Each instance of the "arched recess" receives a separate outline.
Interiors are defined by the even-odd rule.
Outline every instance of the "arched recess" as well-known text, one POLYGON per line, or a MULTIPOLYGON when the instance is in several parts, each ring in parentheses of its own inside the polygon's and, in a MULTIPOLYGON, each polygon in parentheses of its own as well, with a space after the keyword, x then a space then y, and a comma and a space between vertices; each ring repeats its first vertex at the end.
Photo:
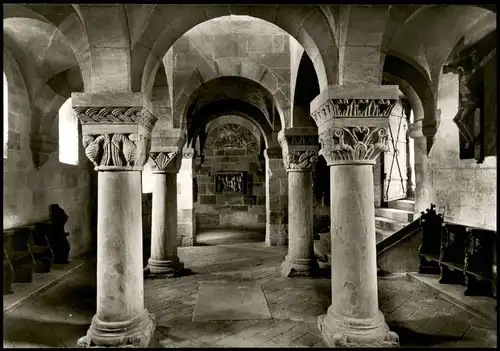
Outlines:
POLYGON ((203 22, 219 17, 231 15, 246 15, 267 21, 278 26, 297 40, 302 46, 313 62, 319 80, 321 91, 329 85, 338 84, 338 48, 327 20, 323 13, 317 5, 304 5, 300 6, 282 5, 209 5, 205 6, 173 5, 153 5, 142 10, 148 14, 143 17, 141 30, 133 30, 135 39, 132 45, 132 91, 141 91, 148 97, 151 93, 152 82, 161 60, 175 41, 191 28, 203 22))
POLYGON ((285 127, 290 124, 290 103, 279 87, 278 80, 276 74, 263 65, 253 62, 247 58, 222 58, 215 60, 214 66, 205 63, 197 67, 186 82, 178 99, 174 103, 174 119, 178 115, 181 119, 179 125, 182 126, 185 121, 187 110, 191 103, 190 98, 199 87, 204 87, 211 81, 224 77, 240 77, 258 84, 262 88, 266 90, 272 97, 279 115, 281 126, 285 127))
POLYGON ((489 17, 491 21, 497 22, 491 11, 472 5, 432 5, 424 6, 416 11, 401 25, 390 39, 390 43, 385 43, 387 52, 401 57, 410 62, 407 58, 412 59, 424 68, 428 73, 434 87, 437 83, 441 68, 449 54, 461 37, 479 22, 489 17))
POLYGON ((201 108, 193 118, 193 122, 190 129, 188 131, 188 146, 195 148, 197 139, 198 141, 201 137, 200 146, 204 144, 204 126, 216 119, 222 116, 238 116, 247 120, 258 128, 261 132, 264 142, 264 146, 267 148, 273 140, 272 135, 273 131, 262 111, 250 103, 242 100, 224 100, 212 103, 201 108))
POLYGON ((319 83, 315 74, 313 64, 308 55, 303 54, 299 65, 295 87, 293 105, 293 113, 291 127, 316 127, 316 123, 310 114, 310 104, 312 100, 320 94, 320 90, 319 83))
POLYGON ((266 126, 276 132, 282 128, 274 100, 271 94, 259 84, 245 78, 239 77, 221 77, 212 80, 199 87, 192 93, 188 104, 186 104, 186 128, 188 131, 192 130, 191 124, 196 123, 199 112, 206 107, 210 110, 210 106, 216 106, 219 108, 222 103, 234 109, 238 109, 236 101, 246 101, 246 107, 252 106, 256 112, 255 118, 262 119, 259 123, 262 127, 266 126))
MULTIPOLYGON (((429 153, 434 142, 434 136, 439 126, 439 117, 436 113, 436 100, 434 92, 427 77, 419 70, 412 65, 396 56, 386 55, 383 68, 383 72, 399 78, 408 83, 418 96, 423 108, 423 132, 427 139, 427 154, 429 153)), ((417 105, 415 105, 416 110, 417 105)))

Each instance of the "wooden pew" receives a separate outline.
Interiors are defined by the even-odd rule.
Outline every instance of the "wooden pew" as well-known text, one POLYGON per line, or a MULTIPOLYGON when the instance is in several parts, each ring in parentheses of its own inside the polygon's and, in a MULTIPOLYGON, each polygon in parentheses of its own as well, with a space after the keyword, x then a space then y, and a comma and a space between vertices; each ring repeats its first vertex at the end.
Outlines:
POLYGON ((7 260, 7 266, 10 262, 13 272, 13 276, 12 283, 27 283, 32 282, 35 265, 35 261, 31 249, 30 237, 35 226, 28 225, 4 230, 4 251, 6 254, 4 258, 4 267, 6 264, 5 260, 7 260))
POLYGON ((441 229, 443 221, 442 214, 436 214, 435 205, 431 203, 431 207, 427 209, 425 213, 422 210, 420 220, 422 231, 422 243, 419 248, 419 253, 420 263, 418 267, 418 273, 425 274, 439 274, 441 270, 439 265, 439 261, 441 254, 441 242, 442 238, 441 233, 441 229))

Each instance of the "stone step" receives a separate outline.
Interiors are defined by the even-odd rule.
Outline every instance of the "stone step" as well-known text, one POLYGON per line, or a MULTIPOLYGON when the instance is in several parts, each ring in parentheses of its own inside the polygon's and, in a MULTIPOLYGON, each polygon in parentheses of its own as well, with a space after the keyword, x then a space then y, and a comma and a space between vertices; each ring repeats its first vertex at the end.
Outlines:
POLYGON ((388 203, 388 207, 391 208, 395 208, 408 211, 414 212, 415 210, 415 202, 414 200, 406 199, 400 199, 402 200, 397 200, 389 202, 388 203))
POLYGON ((376 242, 377 244, 384 240, 390 236, 394 234, 394 231, 390 230, 376 228, 376 242))
POLYGON ((403 210, 395 208, 375 208, 375 216, 378 217, 383 217, 403 222, 412 222, 414 219, 414 213, 413 211, 403 210))
POLYGON ((376 229, 382 229, 395 232, 398 231, 403 228, 409 223, 407 222, 403 222, 388 218, 376 216, 375 221, 376 229))
POLYGON ((496 328, 497 314, 496 308, 497 304, 497 300, 491 297, 477 296, 464 296, 465 287, 461 285, 449 284, 440 284, 439 281, 440 277, 438 275, 420 274, 413 272, 408 272, 407 275, 409 279, 430 288, 438 294, 442 298, 452 303, 486 322, 488 327, 496 328))

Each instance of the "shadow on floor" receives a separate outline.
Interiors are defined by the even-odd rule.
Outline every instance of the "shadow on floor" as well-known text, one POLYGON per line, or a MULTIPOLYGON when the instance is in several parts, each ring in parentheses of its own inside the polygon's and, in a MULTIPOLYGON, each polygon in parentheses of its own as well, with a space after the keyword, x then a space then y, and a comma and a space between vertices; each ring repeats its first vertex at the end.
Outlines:
POLYGON ((4 319, 3 337, 5 341, 35 344, 56 347, 60 347, 63 340, 66 346, 75 346, 78 339, 86 334, 89 327, 89 323, 76 323, 48 321, 42 321, 34 319, 16 317, 8 314, 4 319))
MULTIPOLYGON (((397 324, 394 322, 388 322, 390 330, 398 334, 400 341, 400 345, 404 347, 417 347, 419 346, 424 347, 428 347, 441 344, 447 342, 460 340, 460 337, 451 336, 447 335, 434 335, 423 333, 421 333, 397 324)), ((418 324, 422 324, 426 321, 420 320, 411 320, 418 324)), ((450 317, 439 317, 434 318, 441 318, 446 319, 450 317)))

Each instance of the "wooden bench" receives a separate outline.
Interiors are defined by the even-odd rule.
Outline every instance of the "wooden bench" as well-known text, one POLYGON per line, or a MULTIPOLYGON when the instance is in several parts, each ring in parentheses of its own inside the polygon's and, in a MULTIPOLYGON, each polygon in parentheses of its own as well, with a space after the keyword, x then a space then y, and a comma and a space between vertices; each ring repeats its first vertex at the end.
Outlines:
POLYGON ((466 250, 466 258, 464 264, 464 271, 466 284, 467 288, 464 295, 483 296, 489 296, 494 297, 496 294, 496 277, 493 268, 495 261, 496 233, 492 231, 471 227, 467 227, 466 231, 469 236, 469 241, 466 250))
POLYGON ((32 250, 35 261, 35 273, 41 273, 50 272, 51 268, 54 258, 54 254, 48 238, 52 226, 50 221, 43 221, 34 223, 35 230, 33 231, 32 240, 32 250))
POLYGON ((468 239, 466 229, 464 226, 448 223, 442 223, 442 230, 443 242, 441 255, 439 263, 441 270, 441 277, 439 283, 465 285, 465 277, 464 273, 465 263, 466 248, 468 244, 468 239))
POLYGON ((440 274, 441 269, 439 265, 439 261, 441 256, 441 242, 442 238, 441 233, 441 229, 443 221, 442 214, 438 214, 435 209, 436 205, 432 204, 430 208, 426 209, 426 212, 421 211, 420 223, 422 230, 422 243, 419 248, 419 253, 420 263, 418 267, 418 273, 427 274, 440 274))
POLYGON ((43 273, 50 272, 53 263, 62 264, 69 263, 68 258, 70 246, 66 236, 70 235, 64 231, 64 226, 68 219, 68 217, 62 209, 55 203, 50 206, 50 219, 41 221, 4 230, 4 268, 3 272, 4 284, 4 294, 12 293, 11 288, 12 283, 28 283, 32 282, 34 272, 39 273, 43 273))
POLYGON ((431 204, 431 208, 426 210, 426 213, 422 212, 421 221, 423 236, 421 245, 419 249, 420 264, 418 269, 419 273, 440 275, 439 283, 446 284, 457 284, 466 286, 465 295, 470 296, 485 296, 496 297, 496 282, 497 278, 496 267, 496 232, 489 230, 452 223, 444 222, 441 215, 436 213, 434 204, 431 204))
POLYGON ((6 265, 12 267, 12 283, 28 283, 32 281, 35 266, 35 262, 31 248, 31 241, 30 237, 35 227, 27 225, 4 230, 4 250, 5 254, 4 259, 4 273, 6 265))

